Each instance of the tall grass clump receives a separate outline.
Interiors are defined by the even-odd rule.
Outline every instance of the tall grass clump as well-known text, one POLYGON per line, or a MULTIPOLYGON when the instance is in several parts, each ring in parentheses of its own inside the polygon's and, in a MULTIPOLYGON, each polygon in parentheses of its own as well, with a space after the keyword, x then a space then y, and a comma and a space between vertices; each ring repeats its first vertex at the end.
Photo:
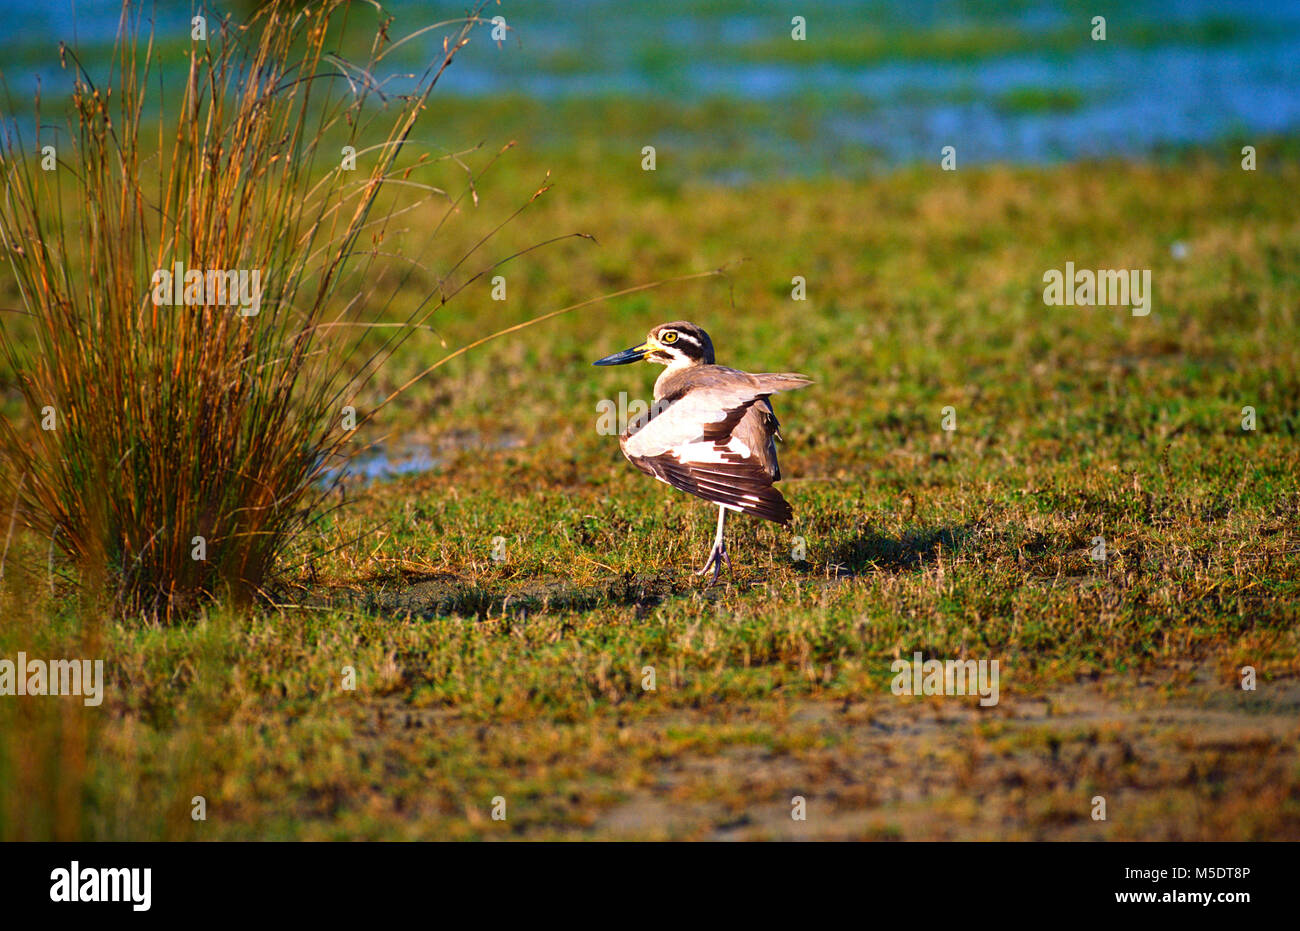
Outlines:
POLYGON ((0 147, 0 243, 21 295, 21 307, 3 315, 0 350, 20 393, 25 416, 0 420, 2 510, 67 554, 80 588, 106 594, 118 615, 165 620, 185 616, 211 596, 246 604, 265 588, 276 561, 325 506, 328 474, 354 433, 348 407, 399 336, 372 351, 358 339, 342 345, 334 337, 358 323, 382 277, 372 273, 386 226, 400 206, 390 187, 427 199, 443 193, 409 179, 414 163, 402 150, 436 83, 479 21, 476 12, 447 25, 439 54, 410 73, 394 73, 387 55, 400 47, 403 60, 438 31, 418 29, 416 44, 391 40, 379 6, 342 1, 305 4, 271 0, 244 25, 207 15, 208 38, 191 42, 185 68, 166 63, 138 5, 125 3, 108 75, 91 75, 70 48, 61 51, 74 88, 62 133, 43 123, 38 96, 34 131, 25 133, 9 118, 0 147), (242 273, 246 298, 261 284, 256 304, 231 302, 242 273), (165 276, 180 265, 172 302, 167 302, 165 276), (355 168, 346 162, 344 145, 356 151, 355 168), (368 30, 357 52, 356 28, 368 30))

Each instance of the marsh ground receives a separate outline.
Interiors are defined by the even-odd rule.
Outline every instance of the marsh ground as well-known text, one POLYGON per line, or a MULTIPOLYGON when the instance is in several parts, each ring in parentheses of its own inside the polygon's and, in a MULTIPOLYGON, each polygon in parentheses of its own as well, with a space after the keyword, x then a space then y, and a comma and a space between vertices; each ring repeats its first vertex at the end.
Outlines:
MULTIPOLYGON (((480 183, 481 203, 440 234, 436 255, 455 255, 530 194, 549 168, 559 184, 492 241, 498 255, 561 232, 590 232, 508 266, 508 300, 494 302, 486 279, 463 293, 412 340, 374 387, 372 403, 444 352, 500 326, 639 282, 728 265, 728 276, 667 286, 542 323, 458 357, 379 417, 371 439, 396 457, 415 449, 427 468, 391 480, 347 485, 347 500, 295 554, 269 606, 247 616, 218 606, 201 622, 165 628, 99 621, 46 575, 45 542, 17 538, 9 558, 3 651, 105 657, 108 697, 99 709, 55 700, 4 705, 0 832, 7 838, 465 838, 469 837, 1300 838, 1300 599, 1297 298, 1300 294, 1299 163, 1285 144, 1261 149, 1261 171, 1243 172, 1232 146, 1152 162, 1103 162, 1039 168, 907 169, 864 180, 793 180, 749 186, 702 183, 661 150, 658 172, 641 172, 639 151, 594 146, 564 155, 522 144, 480 183), (590 360, 639 341, 650 325, 677 317, 706 326, 727 365, 808 373, 816 385, 778 400, 793 526, 732 522, 733 573, 708 591, 692 576, 713 531, 711 508, 641 476, 597 428, 599 401, 648 396, 651 368, 592 369, 590 360), (1153 269, 1153 312, 1043 306, 1042 273, 1065 265, 1153 269), (895 698, 889 663, 912 655, 1000 660, 1001 703, 981 709, 972 697, 895 698), (808 821, 789 819, 793 795, 808 799, 808 821), (807 278, 807 301, 791 300, 792 277, 807 278), (1241 690, 1241 667, 1258 670, 1258 689, 1241 690), (207 821, 189 817, 195 795, 207 799, 207 821), (495 796, 507 800, 506 822, 489 817, 495 796), (1090 817, 1096 795, 1107 798, 1107 821, 1090 817), (1094 537, 1106 539, 1106 562, 1090 558, 1094 537), (1256 409, 1256 430, 1242 430, 1245 406, 1256 409)), ((406 282, 387 314, 400 318, 437 277, 435 268, 406 282)), ((395 241, 414 250, 430 228, 417 216, 395 241)))

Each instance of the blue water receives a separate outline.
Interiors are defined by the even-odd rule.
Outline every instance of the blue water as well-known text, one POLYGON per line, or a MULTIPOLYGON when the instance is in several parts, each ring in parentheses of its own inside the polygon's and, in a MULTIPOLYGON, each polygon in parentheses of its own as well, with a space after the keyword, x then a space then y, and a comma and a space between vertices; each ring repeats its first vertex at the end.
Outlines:
MULTIPOLYGON (((440 93, 476 96, 521 93, 544 100, 625 97, 691 102, 720 99, 760 105, 768 115, 753 144, 767 149, 778 169, 798 171, 801 165, 835 166, 834 152, 866 150, 890 164, 937 159, 941 146, 955 144, 963 163, 997 160, 1031 162, 1146 153, 1165 148, 1300 132, 1300 1, 1133 0, 1120 4, 1004 0, 1000 2, 873 2, 738 0, 609 3, 590 0, 533 0, 487 7, 486 15, 505 15, 513 33, 501 49, 482 30, 440 86, 440 93), (1004 29, 1024 38, 1011 49, 951 58, 923 49, 853 57, 822 39, 863 34, 892 36, 980 28, 1004 29), (809 61, 754 60, 755 43, 789 39, 791 14, 807 17, 809 61), (1107 14, 1108 42, 1083 41, 1062 50, 1037 40, 1066 30, 1086 37, 1094 14, 1107 14), (785 115, 801 111, 817 101, 815 140, 784 135, 785 115), (1016 95, 1027 91, 1064 91, 1064 104, 1016 107, 1016 95), (1126 38, 1141 30, 1147 37, 1137 45, 1126 38), (809 145, 827 157, 809 158, 809 145)), ((7 33, 0 65, 12 90, 28 91, 37 72, 49 91, 68 79, 56 67, 38 68, 34 53, 47 48, 52 66, 59 39, 103 46, 117 30, 118 0, 48 0, 44 4, 0 0, 7 33)), ((393 36, 437 18, 461 15, 466 1, 397 0, 387 6, 397 17, 393 36)), ((158 31, 185 33, 190 4, 158 3, 158 31)), ((699 131, 683 141, 703 148, 717 143, 699 131)), ((431 36, 423 51, 432 56, 436 40, 431 36)))
POLYGON ((325 471, 322 481, 327 484, 339 479, 356 480, 367 483, 427 472, 441 465, 443 460, 434 456, 428 446, 413 445, 394 451, 379 448, 366 451, 340 468, 325 471))

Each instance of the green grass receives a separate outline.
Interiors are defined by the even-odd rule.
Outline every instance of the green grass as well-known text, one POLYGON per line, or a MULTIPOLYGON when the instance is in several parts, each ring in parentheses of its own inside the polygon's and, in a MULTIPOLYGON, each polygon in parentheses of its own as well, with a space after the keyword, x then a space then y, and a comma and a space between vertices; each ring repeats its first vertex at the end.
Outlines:
POLYGON ((998 108, 1013 113, 1038 113, 1071 112, 1083 106, 1085 98, 1080 92, 1071 89, 1055 88, 1019 87, 1002 94, 997 103, 998 108))
MULTIPOLYGON (((910 59, 943 62, 973 62, 996 56, 1020 54, 1061 56, 1093 48, 1092 17, 1096 11, 1090 10, 1065 26, 1035 31, 1000 22, 971 22, 919 28, 913 23, 891 29, 864 28, 860 21, 810 23, 809 30, 822 30, 816 41, 792 41, 788 35, 758 40, 724 49, 723 53, 740 61, 799 64, 830 63, 848 65, 910 59)), ((1152 48, 1183 44, 1206 46, 1237 41, 1249 34, 1251 28, 1236 20, 1214 16, 1194 22, 1155 25, 1143 23, 1131 28, 1111 17, 1107 24, 1106 43, 1127 48, 1152 48)))
MULTIPOLYGON (((1240 172, 1233 147, 1161 164, 1098 163, 1039 169, 909 170, 866 181, 808 180, 739 188, 704 185, 663 155, 658 173, 641 173, 638 158, 591 158, 577 139, 571 156, 524 145, 480 183, 481 203, 445 231, 449 255, 497 222, 551 168, 558 185, 494 240, 495 255, 568 231, 592 233, 506 265, 509 300, 493 302, 486 281, 404 346, 374 389, 371 404, 454 346, 547 310, 635 283, 732 263, 728 278, 674 285, 549 321, 455 359, 377 421, 392 443, 428 443, 441 463, 427 474, 348 491, 348 504, 296 552, 277 596, 287 606, 243 615, 217 607, 205 621, 169 629, 100 625, 110 681, 104 707, 0 701, 0 763, 0 836, 121 838, 858 837, 867 838, 1299 838, 1300 506, 1296 488, 1300 231, 1291 206, 1300 164, 1266 149, 1258 173, 1240 172), (638 341, 653 323, 686 317, 709 329, 725 365, 809 374, 816 384, 775 402, 785 430, 783 487, 797 513, 789 530, 743 518, 730 523, 733 574, 708 591, 693 576, 714 527, 711 508, 640 475, 595 428, 599 399, 647 396, 657 369, 592 369, 590 360, 638 341), (895 698, 889 662, 914 652, 1000 660, 1002 703, 980 710, 971 699, 895 698), (1082 267, 1153 269, 1153 314, 1137 319, 1120 309, 1044 307, 1041 274, 1070 260, 1082 267), (1241 692, 1236 669, 1257 667, 1259 691, 1241 692), (809 821, 790 821, 791 796, 809 798, 809 821), (189 820, 192 795, 208 799, 208 821, 189 820), (792 276, 808 278, 808 302, 790 300, 792 276), (1089 818, 1091 797, 1108 797, 1108 821, 1089 818), (1087 554, 1095 535, 1108 542, 1104 565, 1087 554), (1258 430, 1240 429, 1244 405, 1257 408, 1258 430), (508 821, 490 820, 496 795, 507 799, 508 821), (943 407, 956 408, 957 430, 940 429, 943 407), (794 535, 806 540, 806 560, 791 559, 794 535), (493 561, 493 538, 506 539, 506 561, 493 561), (640 687, 651 665, 658 689, 640 687), (340 687, 350 665, 358 688, 340 687)), ((0 656, 79 637, 79 607, 47 592, 43 542, 16 536, 5 591, 29 593, 0 626, 0 656)), ((392 246, 415 250, 428 227, 415 219, 392 246)), ((409 311, 414 287, 387 311, 409 311)))

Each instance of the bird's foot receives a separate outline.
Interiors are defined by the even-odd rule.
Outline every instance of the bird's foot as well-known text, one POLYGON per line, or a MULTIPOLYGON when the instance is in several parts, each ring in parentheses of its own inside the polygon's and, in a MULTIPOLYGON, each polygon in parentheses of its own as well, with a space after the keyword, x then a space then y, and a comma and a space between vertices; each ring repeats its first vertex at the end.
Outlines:
POLYGON ((698 576, 702 576, 708 572, 711 567, 713 570, 713 575, 710 581, 709 586, 717 583, 724 561, 729 572, 733 569, 725 545, 712 547, 704 566, 694 573, 698 576))

